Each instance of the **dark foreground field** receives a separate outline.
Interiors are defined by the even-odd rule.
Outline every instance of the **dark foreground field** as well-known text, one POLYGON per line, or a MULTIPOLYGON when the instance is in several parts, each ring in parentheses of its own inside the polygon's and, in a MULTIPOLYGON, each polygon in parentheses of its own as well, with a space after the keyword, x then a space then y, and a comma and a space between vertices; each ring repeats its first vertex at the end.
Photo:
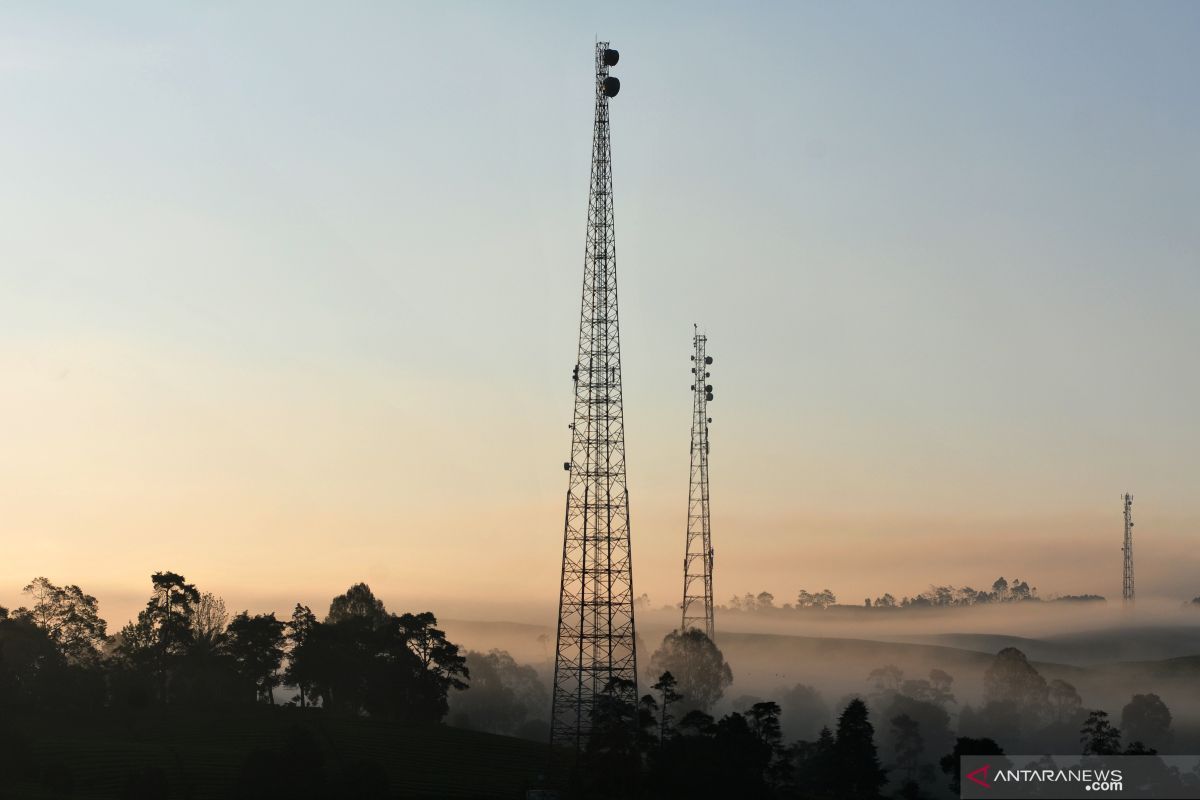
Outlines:
POLYGON ((159 800, 165 798, 192 800, 239 798, 362 798, 521 798, 527 788, 536 787, 547 768, 547 747, 536 742, 440 726, 413 727, 390 722, 330 717, 316 709, 264 708, 228 712, 183 711, 175 713, 10 716, 0 720, 0 800, 38 800, 43 798, 159 800))

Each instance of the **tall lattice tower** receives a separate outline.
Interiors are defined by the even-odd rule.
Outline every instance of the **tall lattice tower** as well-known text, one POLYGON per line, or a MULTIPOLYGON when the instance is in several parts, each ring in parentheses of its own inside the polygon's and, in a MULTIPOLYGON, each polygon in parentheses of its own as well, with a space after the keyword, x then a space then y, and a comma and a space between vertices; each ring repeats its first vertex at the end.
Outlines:
POLYGON ((1133 496, 1127 493, 1123 495, 1124 515, 1123 574, 1123 601, 1126 606, 1132 606, 1134 602, 1133 542, 1132 537, 1133 522, 1132 517, 1132 504, 1133 496))
POLYGON ((551 743, 580 749, 590 728, 591 712, 599 696, 613 687, 617 698, 637 703, 634 609, 624 438, 610 143, 609 100, 617 95, 621 83, 608 72, 618 61, 618 53, 602 41, 595 48, 595 112, 578 356, 573 373, 575 396, 571 459, 564 466, 570 472, 566 506, 551 727, 551 743))
POLYGON ((713 400, 712 386, 708 381, 708 367, 714 359, 706 354, 707 337, 694 328, 693 379, 693 416, 691 432, 690 457, 691 461, 682 611, 682 631, 694 628, 704 631, 710 639, 715 639, 712 578, 714 553, 711 543, 708 458, 709 446, 707 403, 713 400))

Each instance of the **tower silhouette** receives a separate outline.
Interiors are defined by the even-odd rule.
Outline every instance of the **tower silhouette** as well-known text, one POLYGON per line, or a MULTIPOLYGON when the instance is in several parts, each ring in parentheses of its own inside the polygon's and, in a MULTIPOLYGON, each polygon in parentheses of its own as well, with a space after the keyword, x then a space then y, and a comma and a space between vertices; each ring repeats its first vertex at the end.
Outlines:
POLYGON ((691 388, 693 396, 693 416, 691 432, 690 457, 691 462, 687 530, 684 565, 684 577, 681 631, 695 628, 705 632, 709 639, 715 639, 712 580, 714 552, 711 543, 708 460, 709 450, 707 403, 713 399, 712 386, 708 381, 710 374, 707 369, 713 360, 706 352, 707 337, 694 328, 693 381, 691 388))
POLYGON ((551 743, 580 749, 590 728, 592 708, 606 691, 616 699, 637 703, 636 656, 628 498, 626 480, 609 122, 609 99, 617 95, 621 83, 608 70, 618 62, 619 54, 602 41, 595 48, 595 111, 582 298, 577 359, 573 372, 575 398, 570 461, 563 464, 569 475, 566 503, 551 724, 551 743))
POLYGON ((1133 498, 1132 494, 1127 493, 1123 495, 1124 511, 1123 577, 1123 602, 1125 606, 1132 606, 1134 602, 1133 542, 1132 537, 1133 524, 1131 511, 1133 498))

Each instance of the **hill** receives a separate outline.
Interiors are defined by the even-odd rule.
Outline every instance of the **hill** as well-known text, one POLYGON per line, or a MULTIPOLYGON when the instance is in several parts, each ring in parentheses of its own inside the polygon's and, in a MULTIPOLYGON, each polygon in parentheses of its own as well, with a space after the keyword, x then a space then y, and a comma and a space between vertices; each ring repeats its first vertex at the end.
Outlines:
MULTIPOLYGON (((549 767, 548 747, 536 742, 441 726, 409 726, 394 722, 330 717, 318 710, 262 707, 227 711, 189 711, 6 716, 0 738, 0 800, 69 797, 75 800, 121 798, 131 783, 160 782, 167 786, 167 797, 200 800, 236 797, 240 776, 264 762, 264 754, 278 751, 299 730, 318 748, 306 762, 316 761, 333 786, 345 786, 364 776, 387 784, 387 797, 422 798, 521 798, 549 767)), ((292 770, 313 770, 313 763, 290 764, 292 770)), ((348 796, 368 798, 376 795, 353 789, 348 796)))

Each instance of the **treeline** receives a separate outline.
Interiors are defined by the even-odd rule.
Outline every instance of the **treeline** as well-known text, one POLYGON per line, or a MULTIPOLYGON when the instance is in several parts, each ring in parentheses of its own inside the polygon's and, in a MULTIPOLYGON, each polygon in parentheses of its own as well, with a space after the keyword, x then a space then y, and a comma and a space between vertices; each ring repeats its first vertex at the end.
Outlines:
POLYGON ((815 593, 800 589, 794 603, 788 602, 776 606, 776 597, 768 591, 734 596, 720 610, 754 613, 816 609, 822 610, 834 607, 881 609, 908 608, 962 607, 992 604, 1039 602, 1104 602, 1105 598, 1099 595, 1066 595, 1044 600, 1039 596, 1037 588, 1017 578, 1010 581, 1000 576, 992 585, 991 590, 982 590, 967 586, 956 587, 952 585, 934 586, 916 595, 898 597, 888 592, 874 598, 865 598, 861 606, 839 604, 836 595, 828 588, 815 593))
POLYGON ((316 703, 332 713, 420 722, 440 722, 448 712, 448 693, 467 688, 468 667, 457 646, 447 640, 432 612, 393 614, 361 582, 333 599, 323 621, 308 607, 298 603, 290 619, 244 611, 231 616, 220 598, 202 592, 176 572, 158 572, 151 576, 151 593, 144 609, 115 635, 109 635, 106 622, 99 616, 96 598, 73 585, 58 586, 40 577, 24 588, 31 602, 14 610, 0 609, 0 708, 31 710, 169 707, 275 704, 280 686, 298 687, 295 696, 283 700, 303 707, 316 703))
MULTIPOLYGON (((1154 755, 1173 744, 1171 712, 1156 694, 1135 694, 1122 710, 1119 728, 1104 710, 1087 708, 1075 687, 1063 680, 1046 681, 1019 650, 1009 647, 997 653, 983 675, 983 704, 958 708, 952 676, 938 668, 916 678, 889 664, 869 673, 864 693, 841 698, 834 721, 816 689, 802 684, 777 692, 778 700, 744 697, 733 703, 738 710, 717 719, 709 713, 731 678, 719 650, 699 631, 669 635, 651 665, 659 676, 649 692, 636 703, 627 700, 629 687, 611 683, 592 714, 593 729, 576 776, 576 792, 585 797, 718 798, 730 797, 775 798, 782 800, 879 800, 885 796, 910 800, 957 796, 960 788, 959 760, 962 755, 993 755, 996 765, 1008 765, 1004 752, 1154 755), (786 734, 797 730, 812 731, 795 740, 786 734), (686 679, 676 679, 673 669, 686 669, 686 679)), ((1179 772, 1161 762, 1156 785, 1165 792, 1200 789, 1200 774, 1179 772)))

